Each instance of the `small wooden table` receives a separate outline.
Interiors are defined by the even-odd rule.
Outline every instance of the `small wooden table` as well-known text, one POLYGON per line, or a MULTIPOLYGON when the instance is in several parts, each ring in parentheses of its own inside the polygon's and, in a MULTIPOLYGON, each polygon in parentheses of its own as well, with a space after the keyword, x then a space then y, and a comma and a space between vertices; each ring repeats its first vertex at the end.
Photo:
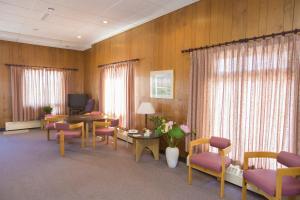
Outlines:
POLYGON ((150 134, 150 136, 144 136, 144 133, 140 132, 138 133, 128 133, 128 137, 130 137, 133 139, 133 143, 135 147, 136 162, 138 162, 139 161, 144 149, 147 148, 151 151, 153 155, 155 160, 159 160, 159 142, 161 135, 159 135, 155 133, 150 134))

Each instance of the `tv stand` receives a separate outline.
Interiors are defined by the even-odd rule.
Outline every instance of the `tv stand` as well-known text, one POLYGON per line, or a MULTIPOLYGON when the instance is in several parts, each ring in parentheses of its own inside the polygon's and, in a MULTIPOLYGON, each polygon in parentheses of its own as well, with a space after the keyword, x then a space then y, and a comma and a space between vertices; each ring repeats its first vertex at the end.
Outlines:
POLYGON ((81 112, 85 109, 81 108, 75 107, 77 108, 69 108, 69 115, 77 115, 81 113, 79 112, 81 112))

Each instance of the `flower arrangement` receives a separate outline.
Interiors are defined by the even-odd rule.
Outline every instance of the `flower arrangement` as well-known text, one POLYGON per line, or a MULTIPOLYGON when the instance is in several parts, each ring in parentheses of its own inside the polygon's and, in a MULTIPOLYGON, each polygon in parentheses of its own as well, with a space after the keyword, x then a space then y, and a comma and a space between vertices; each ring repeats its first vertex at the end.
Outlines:
POLYGON ((169 147, 177 147, 180 140, 189 134, 193 134, 190 129, 187 125, 178 125, 176 122, 172 121, 168 121, 162 117, 158 116, 155 116, 149 119, 154 123, 155 129, 155 133, 158 134, 166 135, 167 141, 169 147))

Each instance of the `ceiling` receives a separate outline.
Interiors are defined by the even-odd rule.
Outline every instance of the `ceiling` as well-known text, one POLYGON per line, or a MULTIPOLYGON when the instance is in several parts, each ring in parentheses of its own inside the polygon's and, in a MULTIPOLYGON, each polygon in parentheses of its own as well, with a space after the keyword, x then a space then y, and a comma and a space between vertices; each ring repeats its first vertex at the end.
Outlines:
POLYGON ((119 33, 173 11, 197 1, 198 0, 0 0, 0 40, 4 40, 63 48, 79 50, 84 50, 90 48, 93 43, 103 40, 119 33), (54 8, 52 11, 47 8, 54 8))

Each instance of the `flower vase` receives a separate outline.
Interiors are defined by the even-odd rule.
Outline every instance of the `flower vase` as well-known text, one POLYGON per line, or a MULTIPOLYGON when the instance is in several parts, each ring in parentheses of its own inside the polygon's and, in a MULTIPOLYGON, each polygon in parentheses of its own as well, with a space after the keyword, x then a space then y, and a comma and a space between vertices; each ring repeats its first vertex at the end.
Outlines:
POLYGON ((166 150, 166 155, 167 163, 169 168, 175 168, 177 166, 179 155, 179 149, 176 147, 167 147, 166 150))

